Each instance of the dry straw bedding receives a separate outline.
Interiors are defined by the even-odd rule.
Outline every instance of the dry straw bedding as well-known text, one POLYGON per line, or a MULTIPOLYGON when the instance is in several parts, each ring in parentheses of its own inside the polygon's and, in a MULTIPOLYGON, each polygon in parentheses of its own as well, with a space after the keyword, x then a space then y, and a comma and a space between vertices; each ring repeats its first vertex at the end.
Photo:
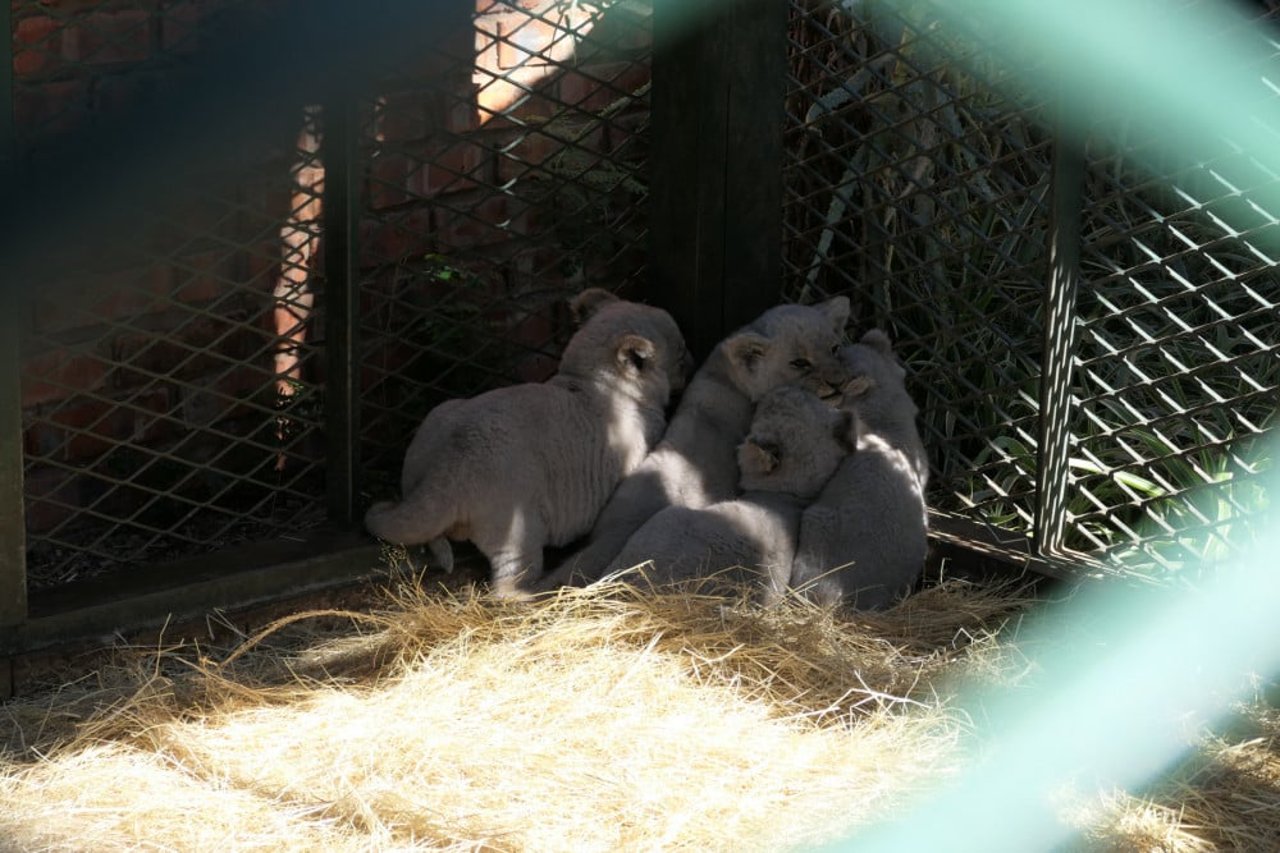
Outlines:
MULTIPOLYGON (((1012 685, 1027 668, 1015 627, 1031 602, 1019 589, 949 582, 924 590, 885 614, 839 614, 792 603, 769 612, 687 590, 658 596, 615 585, 568 591, 536 603, 502 603, 473 591, 427 594, 409 583, 364 613, 303 614, 227 652, 204 649, 122 650, 115 665, 0 711, 0 849, 310 850, 493 849, 503 850, 784 849, 820 842, 892 812, 910 796, 958 769, 968 722, 952 700, 960 680, 1012 685)), ((1142 798, 1113 791, 1064 794, 1062 817, 1080 827, 1082 849, 1269 849, 1280 833, 1277 713, 1260 704, 1243 709, 1231 736, 1207 740, 1191 763, 1142 798)))

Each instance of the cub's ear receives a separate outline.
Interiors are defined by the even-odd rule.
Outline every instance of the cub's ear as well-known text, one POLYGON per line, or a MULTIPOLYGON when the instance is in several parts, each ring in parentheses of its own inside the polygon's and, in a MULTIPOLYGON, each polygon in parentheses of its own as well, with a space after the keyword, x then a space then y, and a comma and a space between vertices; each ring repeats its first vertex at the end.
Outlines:
POLYGON ((780 461, 779 450, 776 446, 767 443, 763 444, 757 442, 748 437, 739 447, 739 465, 744 471, 755 474, 771 474, 778 466, 780 461))
POLYGON ((865 333, 860 340, 860 343, 868 346, 884 355, 888 356, 892 354, 892 343, 887 333, 880 329, 873 328, 865 333))
POLYGON ((834 421, 833 429, 835 440, 847 453, 853 453, 856 449, 858 433, 858 419, 852 411, 842 409, 837 411, 837 415, 834 421))
POLYGON ((624 370, 631 369, 641 373, 656 353, 656 348, 652 341, 639 335, 633 334, 626 334, 619 338, 616 350, 616 357, 619 367, 624 370))
POLYGON ((818 304, 813 307, 823 312, 832 324, 832 328, 838 336, 843 336, 844 330, 849 318, 851 308, 849 300, 846 296, 838 296, 818 304))
POLYGON ((753 373, 758 363, 767 353, 771 345, 770 339, 761 335, 750 332, 742 332, 732 336, 723 343, 731 364, 749 373, 753 373))
POLYGON ((616 295, 606 289, 593 287, 582 291, 572 298, 568 303, 572 319, 575 325, 581 326, 597 312, 601 306, 611 302, 621 301, 616 295))

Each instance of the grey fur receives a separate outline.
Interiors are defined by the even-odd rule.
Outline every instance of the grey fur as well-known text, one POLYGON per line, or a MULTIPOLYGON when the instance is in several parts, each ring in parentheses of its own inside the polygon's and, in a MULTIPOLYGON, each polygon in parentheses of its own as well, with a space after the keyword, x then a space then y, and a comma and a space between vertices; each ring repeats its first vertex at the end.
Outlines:
POLYGON ((495 591, 502 595, 523 592, 541 574, 543 546, 566 544, 587 531, 617 484, 643 460, 665 428, 664 410, 672 392, 682 388, 689 365, 684 340, 668 312, 619 299, 599 289, 589 289, 570 303, 576 317, 585 322, 565 348, 557 374, 547 381, 499 388, 469 399, 443 402, 427 415, 407 450, 402 475, 402 502, 373 505, 364 519, 368 529, 380 538, 404 544, 428 543, 439 561, 452 560, 445 537, 473 541, 490 561, 495 591))
POLYGON ((858 419, 857 451, 842 463, 817 500, 802 515, 799 546, 792 569, 791 586, 810 599, 828 605, 844 600, 861 609, 883 609, 908 592, 922 574, 927 545, 927 513, 924 494, 928 475, 926 454, 915 423, 917 409, 904 387, 905 372, 893 354, 889 338, 880 330, 871 330, 858 343, 845 348, 841 354, 855 375, 843 403, 858 419))
POLYGON ((720 343, 695 375, 681 399, 663 439, 638 468, 622 482, 597 519, 587 543, 552 572, 542 584, 546 589, 572 582, 590 582, 600 578, 633 533, 652 516, 667 506, 703 507, 734 496, 738 474, 734 450, 746 434, 752 415, 752 404, 770 390, 785 384, 799 383, 825 397, 839 392, 849 378, 848 369, 837 356, 850 310, 848 298, 841 296, 813 306, 777 305, 720 343), (809 363, 808 369, 792 363, 802 359, 809 363))
POLYGON ((662 584, 698 578, 737 582, 749 577, 759 580, 761 597, 767 604, 781 595, 786 587, 797 542, 801 514, 806 504, 816 496, 844 457, 853 450, 853 415, 830 407, 810 392, 794 387, 783 387, 770 392, 759 402, 747 436, 737 450, 742 496, 701 507, 671 506, 661 510, 636 531, 607 569, 606 575, 648 563, 641 575, 649 583, 662 584))

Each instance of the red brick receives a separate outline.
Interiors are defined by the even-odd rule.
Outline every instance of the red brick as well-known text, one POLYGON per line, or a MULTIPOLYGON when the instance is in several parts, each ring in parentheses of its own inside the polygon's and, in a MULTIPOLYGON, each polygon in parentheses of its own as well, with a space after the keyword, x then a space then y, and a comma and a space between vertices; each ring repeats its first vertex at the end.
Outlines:
POLYGON ((382 152, 370 163, 367 192, 370 206, 376 210, 403 204, 409 200, 407 189, 411 171, 418 167, 416 161, 398 152, 382 152))
POLYGON ((553 321, 548 311, 531 314, 520 320, 511 327, 507 335, 507 339, 512 342, 533 349, 538 349, 547 345, 556 336, 553 321))
POLYGON ((214 5, 200 0, 188 0, 174 4, 168 4, 159 13, 161 17, 160 28, 160 47, 163 51, 171 53, 184 53, 193 51, 200 47, 199 25, 210 13, 214 5))
POLYGON ((427 93, 416 91, 410 92, 389 93, 381 97, 378 112, 378 138, 395 142, 425 139, 432 124, 428 119, 428 114, 434 105, 432 97, 427 93))
POLYGON ((24 475, 24 489, 26 497, 24 516, 27 530, 33 533, 43 533, 55 527, 70 517, 82 503, 79 476, 74 472, 46 466, 37 466, 26 471, 24 475))
POLYGON ((162 86, 162 78, 156 74, 141 74, 135 72, 101 77, 94 84, 92 101, 93 107, 100 114, 118 113, 122 110, 138 106, 142 99, 153 94, 162 86))
MULTIPOLYGON (((552 23, 520 14, 515 14, 495 19, 496 29, 489 30, 497 35, 497 69, 504 71, 519 67, 547 66, 550 57, 547 55, 557 49, 564 51, 573 40, 552 23), (562 38, 562 45, 552 46, 557 38, 562 38)), ((477 21, 477 30, 482 27, 477 21)))
POLYGON ((235 258, 222 249, 188 254, 174 258, 171 270, 171 282, 168 292, 175 300, 188 305, 205 305, 234 291, 237 286, 231 275, 231 266, 235 258))
POLYGON ((94 458, 101 455, 115 445, 130 438, 133 432, 133 412, 105 400, 87 399, 80 402, 72 402, 49 412, 47 418, 50 423, 65 428, 66 440, 63 453, 67 461, 76 461, 94 458))
POLYGON ((102 387, 111 369, 111 365, 98 357, 64 348, 60 348, 24 359, 21 366, 22 406, 26 408, 40 404, 64 399, 77 392, 97 390, 102 387))
POLYGON ((564 258, 564 251, 553 248, 539 247, 537 248, 525 249, 516 254, 512 261, 512 266, 517 276, 531 280, 544 281, 558 276, 558 271, 564 258))
POLYGON ((467 140, 459 140, 436 153, 410 176, 409 189, 418 196, 429 197, 442 193, 454 193, 475 187, 477 182, 491 179, 487 169, 489 152, 477 143, 467 140))
POLYGON ((13 34, 14 48, 13 73, 20 78, 51 70, 61 64, 61 23, 51 18, 43 16, 34 16, 21 19, 16 24, 13 34))
POLYGON ((529 172, 531 167, 539 165, 547 159, 562 150, 563 143, 539 132, 526 132, 520 137, 498 147, 500 152, 496 155, 498 178, 499 182, 505 182, 525 176, 529 172))
POLYGON ((18 86, 13 93, 15 127, 24 138, 51 133, 58 133, 74 128, 83 122, 88 112, 88 85, 83 81, 61 81, 41 84, 36 86, 18 86))
POLYGON ((448 97, 443 108, 444 116, 443 129, 450 133, 459 134, 467 133, 478 128, 481 123, 481 118, 475 105, 474 85, 469 92, 461 97, 452 95, 448 97))
POLYGON ((142 11, 118 11, 114 12, 98 12, 85 16, 77 26, 67 29, 63 38, 63 53, 69 61, 96 64, 135 63, 146 59, 151 54, 150 13, 142 11))
POLYGON ((620 62, 587 66, 579 70, 567 70, 559 76, 558 82, 560 99, 565 103, 585 112, 594 113, 640 88, 650 79, 649 69, 645 65, 629 62, 620 62))
POLYGON ((440 208, 436 213, 436 224, 439 235, 439 242, 442 250, 469 248, 503 242, 510 236, 501 226, 507 218, 507 200, 501 196, 490 196, 484 200, 457 211, 440 208))
POLYGON ((171 289, 170 271, 163 265, 157 264, 145 268, 124 270, 98 275, 84 281, 78 288, 66 290, 51 297, 37 299, 34 305, 34 324, 37 331, 48 333, 88 327, 118 319, 138 316, 166 309, 163 298, 171 289))
POLYGON ((65 434, 63 430, 33 416, 29 413, 24 413, 23 446, 24 452, 29 459, 62 459, 65 442, 65 434))
POLYGON ((413 254, 420 254, 432 250, 434 239, 433 217, 430 210, 424 207, 417 207, 399 213, 395 216, 380 219, 368 218, 360 223, 360 237, 361 263, 371 265, 400 259, 413 254))
POLYGON ((225 369, 228 360, 244 359, 255 355, 266 347, 266 334, 246 324, 236 316, 239 312, 226 311, 232 316, 192 318, 184 324, 178 338, 171 332, 169 336, 125 333, 114 336, 109 344, 113 359, 121 365, 120 370, 137 370, 149 374, 185 379, 207 376, 210 372, 225 369))
MULTIPOLYGON (((208 387, 228 397, 238 400, 245 400, 256 395, 272 391, 275 384, 274 368, 251 364, 240 364, 233 367, 214 379, 208 387)), ((303 372, 309 369, 314 360, 314 356, 299 362, 303 372)), ((308 354, 304 351, 299 354, 305 357, 308 354)), ((264 365, 270 358, 264 358, 264 365)))
POLYGON ((489 129, 518 128, 522 129, 531 123, 536 124, 549 120, 563 109, 549 94, 542 90, 536 90, 531 93, 517 92, 500 107, 486 106, 486 96, 483 91, 478 98, 477 116, 479 123, 489 129))

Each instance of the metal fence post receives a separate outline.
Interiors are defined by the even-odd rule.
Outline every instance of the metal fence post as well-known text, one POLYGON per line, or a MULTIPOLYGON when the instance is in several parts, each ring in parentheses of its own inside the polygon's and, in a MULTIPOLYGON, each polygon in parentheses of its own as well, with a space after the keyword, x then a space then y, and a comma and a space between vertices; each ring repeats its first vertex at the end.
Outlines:
POLYGON ((1049 266, 1044 299, 1044 337, 1040 391, 1040 424, 1034 533, 1037 552, 1041 557, 1061 553, 1066 533, 1070 454, 1071 383, 1076 344, 1076 305, 1080 275, 1080 223, 1083 207, 1083 184, 1086 166, 1083 143, 1060 132, 1055 142, 1052 172, 1049 248, 1049 266))
POLYGON ((651 265, 657 299, 679 321, 694 354, 705 355, 723 335, 779 300, 781 291, 783 125, 788 74, 786 48, 788 3, 784 0, 748 0, 707 9, 683 0, 661 0, 655 3, 651 109, 651 190, 651 265))
POLYGON ((327 472, 327 497, 330 520, 342 526, 353 524, 359 483, 359 368, 357 346, 359 311, 359 251, 357 238, 359 191, 357 112, 354 92, 342 91, 323 110, 322 160, 325 171, 323 198, 323 233, 325 265, 325 351, 326 363, 325 404, 328 453, 327 472))
MULTIPOLYGON (((9 310, 4 321, 6 332, 0 345, 0 629, 20 624, 27 619, 27 590, 26 585, 22 423, 21 415, 20 348, 16 310, 9 310)), ((12 40, 13 25, 11 3, 0 6, 0 30, 5 34, 0 46, 0 166, 11 165, 15 153, 15 131, 13 105, 12 40)), ((0 293, 3 303, 11 308, 19 301, 17 292, 0 293)), ((8 679, 0 677, 0 696, 7 692, 8 679)))

